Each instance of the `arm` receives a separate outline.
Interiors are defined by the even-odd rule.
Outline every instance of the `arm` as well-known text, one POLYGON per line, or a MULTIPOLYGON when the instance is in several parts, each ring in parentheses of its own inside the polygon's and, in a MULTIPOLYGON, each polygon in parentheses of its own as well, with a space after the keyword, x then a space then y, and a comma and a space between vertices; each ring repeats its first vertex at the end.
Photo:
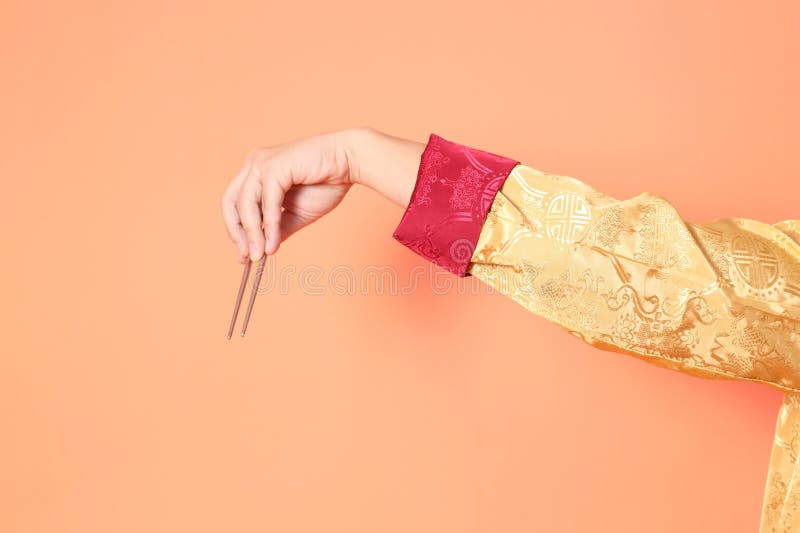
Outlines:
POLYGON ((223 194, 222 207, 228 231, 241 261, 277 251, 280 242, 333 209, 354 183, 370 187, 406 209, 393 237, 413 251, 459 276, 474 275, 510 297, 528 310, 554 322, 598 348, 625 353, 668 368, 703 377, 762 382, 786 392, 800 391, 800 221, 785 221, 772 225, 754 220, 735 218, 702 223, 685 222, 671 203, 656 194, 645 192, 623 201, 608 197, 578 179, 539 171, 510 158, 458 144, 431 133, 425 145, 366 128, 352 128, 253 150, 245 165, 223 194))
POLYGON ((634 356, 651 363, 700 377, 760 382, 785 392, 776 428, 762 512, 761 532, 800 531, 800 520, 792 519, 800 502, 800 221, 788 220, 772 225, 740 217, 695 224, 684 220, 667 200, 648 191, 623 201, 609 197, 577 179, 539 171, 510 158, 457 144, 432 134, 426 144, 401 139, 364 127, 319 135, 252 151, 241 171, 228 186, 222 198, 223 217, 240 261, 275 252, 281 241, 334 208, 353 184, 369 186, 406 209, 393 237, 415 252, 458 276, 474 275, 530 311, 554 322, 593 346, 634 356))

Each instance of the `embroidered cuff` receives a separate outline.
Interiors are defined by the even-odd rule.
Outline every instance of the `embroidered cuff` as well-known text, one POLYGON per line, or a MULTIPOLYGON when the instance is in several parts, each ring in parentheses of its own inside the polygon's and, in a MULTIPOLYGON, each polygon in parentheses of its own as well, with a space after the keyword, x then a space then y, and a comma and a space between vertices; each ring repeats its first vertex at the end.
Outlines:
POLYGON ((409 204, 398 226, 392 236, 413 251, 437 265, 459 276, 464 277, 486 216, 497 192, 511 171, 520 162, 509 158, 449 141, 435 134, 431 133, 422 155, 415 185, 409 204))

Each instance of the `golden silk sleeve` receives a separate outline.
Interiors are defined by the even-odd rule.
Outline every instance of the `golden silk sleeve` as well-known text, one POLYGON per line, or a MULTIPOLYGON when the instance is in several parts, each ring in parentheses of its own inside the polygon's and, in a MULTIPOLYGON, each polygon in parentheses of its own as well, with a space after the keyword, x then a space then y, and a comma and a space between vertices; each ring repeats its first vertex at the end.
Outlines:
POLYGON ((466 271, 517 302, 526 309, 556 323, 580 339, 600 349, 624 353, 662 367, 705 378, 759 382, 785 392, 776 430, 763 506, 761 532, 800 531, 798 454, 800 441, 800 365, 800 220, 787 220, 773 225, 739 217, 700 223, 685 222, 670 201, 648 191, 622 201, 603 194, 578 179, 552 174, 519 164, 514 167, 492 201, 466 271))
POLYGON ((776 424, 762 507, 760 533, 795 533, 800 531, 800 463, 797 458, 800 453, 800 394, 785 393, 783 397, 776 424))
POLYGON ((763 382, 783 391, 800 392, 800 244, 792 238, 800 227, 797 220, 772 225, 749 219, 727 219, 697 224, 684 221, 673 205, 659 195, 646 192, 625 200, 615 200, 575 178, 550 174, 519 164, 513 169, 495 197, 482 228, 467 271, 533 312, 555 322, 581 339, 601 349, 619 351, 668 368, 703 377, 763 382))

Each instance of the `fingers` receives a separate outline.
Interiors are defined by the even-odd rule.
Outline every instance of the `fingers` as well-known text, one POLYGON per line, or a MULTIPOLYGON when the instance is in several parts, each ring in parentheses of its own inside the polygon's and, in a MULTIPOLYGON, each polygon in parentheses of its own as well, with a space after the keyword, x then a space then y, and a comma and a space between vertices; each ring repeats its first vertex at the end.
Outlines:
POLYGON ((291 187, 291 178, 267 149, 256 149, 250 155, 251 163, 240 187, 235 205, 247 243, 247 249, 251 260, 258 261, 264 253, 271 254, 277 252, 281 239, 281 230, 280 225, 283 203, 286 190, 291 187))
POLYGON ((277 178, 267 179, 263 182, 264 189, 263 194, 263 206, 262 213, 264 228, 264 234, 266 238, 265 245, 265 252, 270 255, 276 253, 281 241, 281 228, 280 224, 282 215, 282 208, 285 192, 280 182, 277 178))
POLYGON ((248 247, 246 234, 241 224, 237 210, 234 202, 225 202, 223 205, 223 216, 229 236, 236 246, 238 254, 237 258, 241 264, 248 257, 248 247))
POLYGON ((230 185, 223 198, 223 215, 230 238, 235 242, 242 261, 249 255, 249 259, 257 261, 266 253, 274 254, 287 236, 328 212, 337 205, 349 185, 350 173, 349 161, 342 149, 337 136, 331 134, 311 137, 272 147, 258 147, 249 153, 245 167, 230 185), (310 187, 302 197, 288 197, 292 204, 290 211, 284 211, 284 203, 295 186, 314 186, 314 194, 310 187))
POLYGON ((223 217, 227 232, 231 240, 235 243, 238 253, 237 257, 239 262, 242 263, 247 260, 248 250, 247 238, 236 207, 236 202, 238 194, 238 189, 249 169, 250 163, 249 159, 228 187, 222 197, 221 202, 221 206, 223 217))
POLYGON ((246 237, 251 261, 260 259, 264 250, 264 236, 261 223, 261 204, 262 186, 257 161, 254 161, 239 190, 236 206, 246 237))

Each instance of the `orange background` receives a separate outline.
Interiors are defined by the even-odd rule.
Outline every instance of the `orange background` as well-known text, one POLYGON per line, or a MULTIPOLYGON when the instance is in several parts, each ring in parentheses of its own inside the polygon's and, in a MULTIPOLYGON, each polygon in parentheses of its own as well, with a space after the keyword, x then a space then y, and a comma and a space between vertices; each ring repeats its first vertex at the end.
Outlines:
MULTIPOLYGON (((589 346, 496 293, 436 295, 426 282, 412 295, 265 294, 258 299, 248 337, 226 342, 225 333, 241 270, 221 223, 218 198, 251 147, 363 124, 424 142, 428 133, 517 158, 536 168, 577 177, 619 199, 652 190, 671 200, 689 221, 738 216, 773 222, 797 217, 800 9, 798 2, 631 1, 490 3, 368 2, 21 2, 5 2, 0 19, 2 180, 2 363, 0 379, 0 531, 7 532, 597 532, 753 532, 757 527, 780 393, 756 384, 700 380, 589 346), (502 340, 496 333, 500 322, 510 326, 502 340)), ((404 275, 424 262, 390 237, 403 211, 371 191, 358 189, 335 212, 283 244, 276 266, 398 265, 404 275)))

